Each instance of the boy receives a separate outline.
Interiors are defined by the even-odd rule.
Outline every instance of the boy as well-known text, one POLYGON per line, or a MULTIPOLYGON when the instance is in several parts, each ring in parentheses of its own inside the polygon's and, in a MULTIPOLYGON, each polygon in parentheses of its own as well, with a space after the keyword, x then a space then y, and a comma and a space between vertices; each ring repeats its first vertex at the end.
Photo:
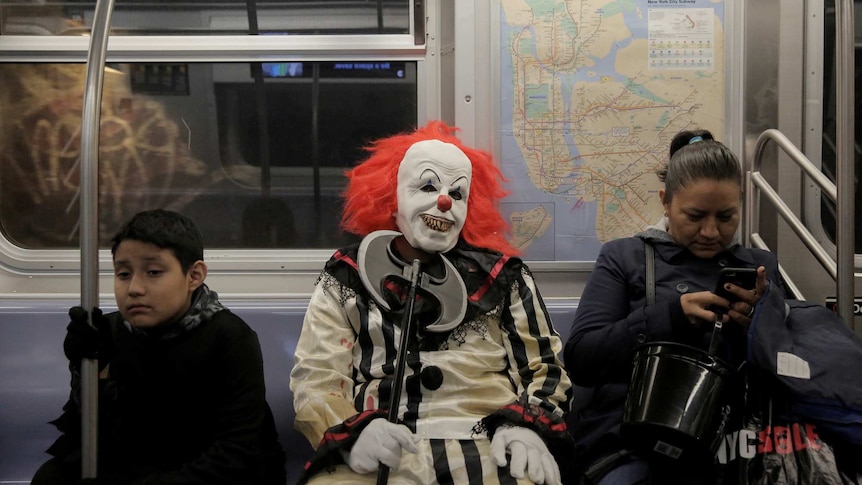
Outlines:
POLYGON ((63 434, 47 452, 54 456, 37 471, 32 484, 76 483, 81 473, 80 363, 83 358, 99 359, 99 477, 86 483, 159 484, 285 484, 284 454, 278 442, 272 414, 265 398, 262 356, 257 336, 246 323, 221 305, 216 294, 204 282, 207 272, 200 233, 191 220, 172 211, 152 210, 136 214, 113 238, 114 290, 119 311, 103 316, 97 307, 93 313, 94 328, 88 324, 85 310, 73 307, 64 348, 72 373, 72 393, 61 417, 53 423, 63 434))

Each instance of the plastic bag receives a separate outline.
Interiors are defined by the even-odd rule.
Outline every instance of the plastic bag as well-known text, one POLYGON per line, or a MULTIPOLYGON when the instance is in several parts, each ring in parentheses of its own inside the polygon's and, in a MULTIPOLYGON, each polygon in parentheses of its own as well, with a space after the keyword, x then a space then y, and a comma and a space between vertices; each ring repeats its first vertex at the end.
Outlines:
POLYGON ((721 484, 729 485, 862 485, 862 469, 859 465, 858 449, 847 452, 837 450, 831 438, 823 434, 816 424, 786 412, 786 395, 777 384, 761 376, 753 376, 749 371, 746 384, 744 410, 738 426, 726 435, 716 454, 716 462, 725 466, 721 484))

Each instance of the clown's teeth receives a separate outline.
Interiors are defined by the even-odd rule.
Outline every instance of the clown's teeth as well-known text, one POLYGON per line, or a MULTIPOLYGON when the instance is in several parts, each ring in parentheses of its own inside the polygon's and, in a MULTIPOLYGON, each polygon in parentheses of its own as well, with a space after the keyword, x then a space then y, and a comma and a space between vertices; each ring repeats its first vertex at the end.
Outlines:
POLYGON ((446 232, 453 226, 453 222, 448 220, 426 214, 421 215, 423 221, 427 226, 433 230, 440 232, 446 232))

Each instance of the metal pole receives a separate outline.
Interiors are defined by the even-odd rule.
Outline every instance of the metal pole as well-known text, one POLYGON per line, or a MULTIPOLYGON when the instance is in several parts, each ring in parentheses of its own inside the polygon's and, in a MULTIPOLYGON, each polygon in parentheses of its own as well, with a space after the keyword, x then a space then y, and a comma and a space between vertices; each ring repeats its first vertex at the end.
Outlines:
MULTIPOLYGON (((314 214, 315 220, 319 221, 323 220, 321 184, 320 155, 320 85, 321 81, 320 62, 313 62, 313 72, 311 102, 311 130, 312 128, 311 151, 312 172, 313 180, 313 192, 314 214)), ((317 224, 317 241, 323 241, 323 224, 317 224)))
MULTIPOLYGON (((854 211, 855 154, 854 149, 855 139, 854 114, 855 98, 854 83, 855 29, 853 0, 836 0, 836 6, 836 104, 836 172, 837 200, 836 235, 837 257, 837 312, 852 328, 854 321, 854 308, 855 230, 854 211)), ((862 328, 857 328, 856 332, 862 335, 862 328)))
MULTIPOLYGON (((263 199, 269 199, 271 192, 271 163, 267 100, 261 61, 250 63, 255 85, 255 93, 256 111, 259 135, 258 140, 259 152, 259 161, 261 173, 260 179, 261 187, 261 195, 263 199)), ((258 14, 255 0, 247 0, 247 15, 249 26, 249 35, 259 35, 258 14)), ((275 245, 274 239, 271 244, 275 245)))
POLYGON ((376 5, 377 13, 377 33, 380 34, 384 33, 384 23, 383 4, 383 0, 378 0, 376 5))
MULTIPOLYGON (((104 68, 113 0, 98 0, 96 4, 87 59, 87 70, 83 103, 81 141, 80 212, 81 280, 81 306, 88 312, 90 325, 92 325, 92 310, 98 306, 98 251, 99 247, 98 212, 98 164, 101 102, 104 77, 104 68)), ((97 475, 98 425, 98 361, 91 359, 83 359, 81 365, 81 382, 82 478, 93 478, 97 475)))

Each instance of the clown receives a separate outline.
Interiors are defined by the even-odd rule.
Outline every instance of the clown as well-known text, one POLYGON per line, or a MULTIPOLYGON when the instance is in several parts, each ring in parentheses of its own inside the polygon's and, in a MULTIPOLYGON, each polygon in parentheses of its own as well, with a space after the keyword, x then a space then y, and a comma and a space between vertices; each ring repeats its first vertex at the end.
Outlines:
POLYGON ((557 357, 562 346, 530 272, 503 235, 508 226, 494 205, 504 196, 501 173, 487 153, 464 146, 454 134, 456 130, 438 121, 412 132, 378 140, 369 147, 370 157, 349 172, 342 227, 365 238, 362 242, 337 251, 321 273, 306 314, 290 380, 296 414, 295 425, 318 450, 302 479, 314 484, 375 483, 380 464, 390 467, 389 484, 459 483, 561 483, 560 470, 551 452, 566 448, 570 440, 563 421, 571 386, 557 357), (407 290, 390 279, 380 284, 378 261, 394 265, 390 274, 397 274, 412 261, 420 261, 424 279, 431 282, 417 296, 412 314, 419 326, 403 353, 407 365, 400 395, 392 390, 407 290), (386 411, 393 394, 399 402, 397 423, 389 422, 386 411))

